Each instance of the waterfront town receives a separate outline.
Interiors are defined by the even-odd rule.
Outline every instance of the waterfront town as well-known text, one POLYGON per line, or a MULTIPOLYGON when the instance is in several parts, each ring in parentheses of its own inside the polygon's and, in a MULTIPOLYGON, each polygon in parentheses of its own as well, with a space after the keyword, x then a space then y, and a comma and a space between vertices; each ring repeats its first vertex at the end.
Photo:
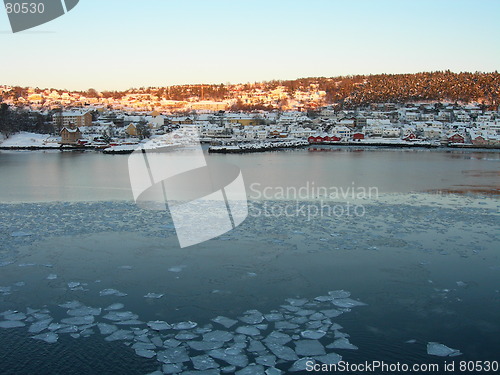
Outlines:
POLYGON ((81 93, 62 90, 0 86, 0 148, 17 148, 89 147, 103 149, 134 145, 169 133, 177 129, 196 131, 203 142, 221 145, 242 145, 300 140, 288 145, 321 144, 346 144, 438 147, 439 146, 500 148, 500 109, 497 102, 498 88, 498 73, 475 73, 470 76, 446 72, 390 76, 364 76, 278 81, 241 85, 188 85, 165 88, 150 88, 132 89, 125 92, 97 92, 94 88, 81 93), (456 82, 446 83, 439 80, 441 76, 454 78, 456 82), (397 82, 405 85, 402 91, 397 82))

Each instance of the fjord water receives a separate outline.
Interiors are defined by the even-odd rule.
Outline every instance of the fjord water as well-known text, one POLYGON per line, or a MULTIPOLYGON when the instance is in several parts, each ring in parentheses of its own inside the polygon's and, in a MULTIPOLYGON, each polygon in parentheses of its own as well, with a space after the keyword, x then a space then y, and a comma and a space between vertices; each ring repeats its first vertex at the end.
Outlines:
MULTIPOLYGON (((500 261, 498 251, 498 198, 500 153, 493 151, 463 150, 413 150, 324 147, 241 155, 207 155, 208 161, 232 163, 241 168, 250 198, 250 217, 232 232, 196 246, 180 250, 168 212, 146 211, 135 207, 129 187, 126 155, 104 155, 92 152, 0 152, 0 265, 0 313, 7 310, 46 309, 55 322, 68 317, 59 305, 76 300, 88 306, 104 308, 114 303, 122 303, 142 321, 197 322, 199 327, 212 324, 216 330, 222 327, 210 320, 220 315, 235 319, 253 308, 263 313, 281 309, 288 297, 311 300, 335 290, 349 291, 353 299, 366 303, 330 320, 341 325, 357 350, 337 349, 333 351, 352 363, 376 360, 391 363, 439 363, 464 360, 499 360, 500 261), (319 207, 324 202, 313 193, 298 203, 270 195, 281 187, 304 187, 308 182, 322 187, 376 187, 380 195, 350 202, 364 207, 364 215, 319 215, 308 217, 301 212, 281 216, 273 214, 285 206, 319 207), (463 352, 460 357, 443 358, 426 354, 427 342, 438 342, 463 352), (116 289, 127 296, 99 295, 105 289, 116 289), (149 293, 164 294, 158 298, 144 298, 149 293), (269 194, 258 194, 266 187, 269 194)), ((1 355, 0 374, 145 374, 162 368, 159 361, 135 355, 132 339, 108 342, 94 326, 95 334, 77 338, 62 334, 54 345, 32 339, 27 319, 25 327, 0 329, 1 355)), ((286 373, 294 361, 284 361, 275 365, 286 373)), ((329 334, 319 340, 326 346, 335 338, 329 334)), ((263 338, 274 329, 269 321, 262 334, 263 338)), ((185 361, 185 370, 193 370, 193 364, 185 361)), ((328 204, 344 206, 346 199, 328 204)), ((98 317, 95 322, 113 323, 98 317)))

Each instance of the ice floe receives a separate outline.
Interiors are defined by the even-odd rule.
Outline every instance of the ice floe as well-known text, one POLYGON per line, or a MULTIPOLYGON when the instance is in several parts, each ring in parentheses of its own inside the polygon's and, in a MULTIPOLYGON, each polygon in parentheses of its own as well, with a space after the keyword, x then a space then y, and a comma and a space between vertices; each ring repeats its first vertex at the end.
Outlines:
POLYGON ((144 296, 145 298, 158 299, 163 297, 164 295, 165 294, 153 293, 149 293, 144 296))
POLYGON ((450 348, 445 345, 435 342, 429 342, 427 345, 427 354, 437 356, 443 356, 441 357, 450 356, 457 356, 462 354, 459 350, 450 348))
POLYGON ((128 295, 115 289, 111 289, 105 289, 100 291, 99 294, 101 296, 112 296, 123 297, 128 295))

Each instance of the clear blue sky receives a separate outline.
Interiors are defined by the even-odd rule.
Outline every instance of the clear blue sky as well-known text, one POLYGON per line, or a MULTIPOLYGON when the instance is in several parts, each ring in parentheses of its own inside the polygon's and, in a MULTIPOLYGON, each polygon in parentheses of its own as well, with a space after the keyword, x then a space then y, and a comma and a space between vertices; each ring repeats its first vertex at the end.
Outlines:
POLYGON ((125 89, 130 87, 155 86, 189 83, 233 83, 315 76, 332 76, 354 74, 414 72, 449 69, 453 71, 492 71, 500 69, 500 1, 494 0, 348 0, 266 0, 80 0, 79 5, 62 17, 34 29, 16 34, 11 33, 6 12, 0 9, 0 84, 77 89, 125 89))

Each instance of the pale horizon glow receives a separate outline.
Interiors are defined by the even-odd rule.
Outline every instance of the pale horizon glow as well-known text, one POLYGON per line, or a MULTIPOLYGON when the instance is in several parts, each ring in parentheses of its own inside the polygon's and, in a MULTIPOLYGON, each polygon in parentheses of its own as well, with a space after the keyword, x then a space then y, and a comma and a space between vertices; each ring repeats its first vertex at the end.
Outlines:
POLYGON ((326 0, 253 1, 245 0, 168 0, 162 1, 80 0, 79 4, 69 13, 49 23, 28 31, 12 35, 5 10, 0 10, 0 84, 76 90, 124 90, 132 87, 167 86, 181 84, 241 83, 314 77, 385 73, 392 74, 442 70, 493 72, 500 66, 500 28, 497 18, 500 13, 500 2, 493 0, 425 0, 411 1, 383 0, 379 1, 361 0, 346 1, 326 0))

